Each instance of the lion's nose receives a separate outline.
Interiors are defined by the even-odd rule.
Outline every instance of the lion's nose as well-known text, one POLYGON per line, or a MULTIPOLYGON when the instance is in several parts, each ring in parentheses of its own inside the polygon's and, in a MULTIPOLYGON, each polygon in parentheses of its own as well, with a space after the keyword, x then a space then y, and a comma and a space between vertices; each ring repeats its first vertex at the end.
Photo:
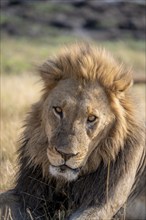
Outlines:
POLYGON ((56 149, 56 151, 60 153, 65 160, 67 160, 72 157, 77 155, 79 153, 77 152, 69 152, 64 149, 60 148, 62 149, 56 149))

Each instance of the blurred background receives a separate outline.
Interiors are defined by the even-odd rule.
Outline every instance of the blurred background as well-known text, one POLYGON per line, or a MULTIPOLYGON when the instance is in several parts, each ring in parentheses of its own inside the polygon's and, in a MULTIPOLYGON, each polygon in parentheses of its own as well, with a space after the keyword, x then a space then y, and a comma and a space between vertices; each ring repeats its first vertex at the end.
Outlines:
MULTIPOLYGON (((31 104, 38 100, 40 95, 41 85, 39 77, 35 73, 35 65, 39 65, 50 56, 55 54, 63 45, 84 40, 92 43, 96 45, 103 46, 128 66, 133 68, 134 79, 135 81, 133 91, 140 102, 138 105, 141 114, 145 117, 145 95, 146 89, 145 84, 146 80, 145 69, 145 52, 146 48, 145 44, 146 32, 146 4, 145 0, 133 0, 129 1, 111 0, 66 0, 62 1, 56 0, 1 0, 1 15, 0 19, 1 33, 1 138, 0 161, 0 192, 12 187, 14 175, 17 169, 16 154, 19 136, 23 129, 21 129, 26 114, 30 109, 31 104)), ((139 201, 139 207, 144 207, 145 202, 144 197, 139 201)), ((143 209, 138 208, 136 212, 142 213, 143 209)), ((140 213, 138 218, 131 218, 140 220, 140 213)))

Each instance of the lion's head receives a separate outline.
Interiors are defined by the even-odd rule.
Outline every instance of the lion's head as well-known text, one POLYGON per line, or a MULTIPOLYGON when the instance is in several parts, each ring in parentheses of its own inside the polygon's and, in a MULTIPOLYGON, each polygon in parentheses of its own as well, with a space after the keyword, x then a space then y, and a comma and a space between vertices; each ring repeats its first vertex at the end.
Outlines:
MULTIPOLYGON (((114 119, 114 116, 110 108, 107 97, 102 87, 97 83, 81 83, 76 80, 72 79, 65 79, 60 81, 54 89, 49 93, 48 97, 45 102, 44 112, 45 124, 45 129, 49 144, 48 145, 47 152, 48 158, 50 162, 50 171, 53 175, 58 176, 63 176, 70 180, 75 179, 86 164, 90 156, 93 152, 98 144, 105 136, 114 119)), ((100 160, 100 157, 95 159, 100 160)))
POLYGON ((130 99, 127 93, 127 88, 132 84, 131 74, 115 61, 111 56, 101 49, 95 49, 85 44, 79 45, 74 45, 68 49, 64 50, 60 55, 53 59, 45 62, 39 69, 45 85, 44 93, 41 100, 34 109, 35 113, 30 121, 29 130, 27 130, 27 136, 33 137, 28 145, 27 150, 28 155, 31 156, 33 162, 42 165, 44 174, 48 172, 52 175, 58 178, 65 179, 69 181, 74 180, 80 176, 95 171, 102 160, 107 164, 110 160, 114 160, 116 156, 123 146, 125 138, 128 132, 127 119, 133 111, 129 104, 126 104, 126 99, 130 99), (31 121, 33 124, 35 120, 36 126, 36 130, 33 128, 31 132, 31 121), (36 141, 36 143, 31 144, 36 141))

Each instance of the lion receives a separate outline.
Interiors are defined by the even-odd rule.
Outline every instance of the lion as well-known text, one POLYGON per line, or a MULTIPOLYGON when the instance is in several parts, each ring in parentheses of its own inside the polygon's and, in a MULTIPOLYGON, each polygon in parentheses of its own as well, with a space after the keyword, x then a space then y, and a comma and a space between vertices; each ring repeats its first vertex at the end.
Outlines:
POLYGON ((143 177, 145 166, 145 160, 144 125, 129 89, 132 85, 132 76, 131 71, 127 69, 117 61, 105 50, 86 43, 82 43, 66 47, 58 56, 51 58, 38 68, 44 84, 43 93, 40 100, 32 106, 32 110, 27 117, 24 132, 22 136, 19 152, 19 171, 17 175, 15 188, 1 195, 1 213, 2 219, 12 219, 16 220, 27 219, 36 219, 43 220, 48 219, 89 220, 105 220, 115 219, 124 208, 126 203, 136 194, 138 183, 143 188, 141 177, 143 177))

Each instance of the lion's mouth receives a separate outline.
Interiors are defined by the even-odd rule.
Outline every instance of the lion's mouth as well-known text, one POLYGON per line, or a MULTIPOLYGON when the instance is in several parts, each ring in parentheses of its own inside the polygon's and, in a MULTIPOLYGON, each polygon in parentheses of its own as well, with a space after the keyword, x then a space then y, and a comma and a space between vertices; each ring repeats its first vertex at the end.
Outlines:
POLYGON ((62 177, 69 181, 71 181, 77 179, 80 172, 81 168, 77 168, 73 169, 66 165, 62 165, 58 166, 50 165, 49 170, 52 175, 58 178, 58 177, 62 177))
POLYGON ((67 171, 68 170, 73 171, 71 172, 78 173, 80 170, 80 168, 77 168, 73 169, 66 165, 62 165, 58 166, 50 165, 53 167, 57 168, 59 172, 63 173, 67 171))

